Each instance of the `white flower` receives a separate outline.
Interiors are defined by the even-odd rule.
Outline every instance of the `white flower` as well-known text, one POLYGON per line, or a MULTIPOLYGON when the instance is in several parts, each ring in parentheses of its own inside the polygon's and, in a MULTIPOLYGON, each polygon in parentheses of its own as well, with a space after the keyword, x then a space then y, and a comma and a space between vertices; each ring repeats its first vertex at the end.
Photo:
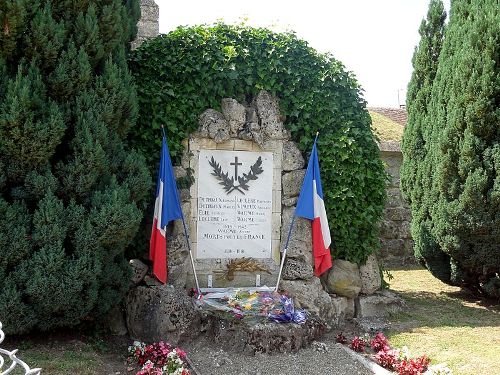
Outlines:
POLYGON ((173 375, 182 375, 182 373, 184 369, 183 367, 180 367, 176 369, 172 374, 173 375))
POLYGON ((183 363, 182 359, 178 358, 175 360, 175 363, 179 365, 183 365, 183 363))
POLYGON ((399 354, 399 358, 402 359, 406 359, 410 358, 410 354, 409 350, 407 346, 403 346, 400 350, 399 354))
POLYGON ((173 350, 167 354, 167 358, 170 359, 174 360, 175 359, 178 357, 176 352, 173 350))
POLYGON ((427 375, 453 375, 452 370, 447 367, 445 363, 441 363, 443 364, 439 364, 431 366, 428 369, 424 374, 427 375))

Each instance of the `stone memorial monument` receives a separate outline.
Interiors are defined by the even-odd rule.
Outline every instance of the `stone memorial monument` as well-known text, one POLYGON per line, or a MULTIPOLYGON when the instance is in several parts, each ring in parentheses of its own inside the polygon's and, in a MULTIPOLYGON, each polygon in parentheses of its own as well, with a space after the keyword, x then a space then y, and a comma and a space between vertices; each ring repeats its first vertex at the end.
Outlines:
MULTIPOLYGON (((233 287, 276 286, 280 260, 282 191, 281 186, 284 143, 289 142, 290 134, 283 129, 276 100, 266 92, 261 92, 250 106, 245 106, 232 99, 222 99, 222 114, 210 108, 200 115, 198 132, 192 134, 186 144, 183 165, 192 171, 194 182, 189 191, 190 203, 189 212, 185 212, 190 224, 190 235, 200 287, 233 287)), ((192 269, 188 269, 187 285, 193 287, 192 269)), ((301 160, 298 167, 302 169, 304 162, 298 150, 301 160)))
MULTIPOLYGON (((180 190, 183 212, 187 222, 197 276, 201 288, 276 286, 280 264, 280 252, 284 247, 305 173, 305 162, 289 131, 284 128, 277 98, 262 90, 249 102, 242 104, 231 98, 221 99, 221 112, 210 108, 200 114, 198 130, 185 139, 181 165, 173 168, 177 178, 185 178, 193 183, 180 190)), ((296 308, 307 309, 310 318, 305 326, 264 324, 253 327, 243 325, 239 330, 226 328, 227 322, 211 321, 209 330, 220 341, 235 349, 270 352, 279 350, 294 351, 319 337, 324 328, 338 325, 351 318, 370 319, 383 311, 395 311, 401 308, 401 301, 389 292, 379 290, 381 284, 379 267, 373 255, 361 266, 343 260, 334 260, 332 269, 320 279, 313 275, 311 224, 309 220, 297 217, 291 238, 279 288, 292 297, 296 308), (275 348, 274 342, 287 343, 275 348)), ((168 285, 162 285, 149 276, 144 276, 148 267, 137 259, 132 263, 135 287, 128 293, 126 303, 127 327, 132 337, 151 340, 160 339, 166 334, 173 343, 196 337, 206 323, 185 290, 196 286, 182 223, 179 219, 167 230, 168 266, 168 285)))

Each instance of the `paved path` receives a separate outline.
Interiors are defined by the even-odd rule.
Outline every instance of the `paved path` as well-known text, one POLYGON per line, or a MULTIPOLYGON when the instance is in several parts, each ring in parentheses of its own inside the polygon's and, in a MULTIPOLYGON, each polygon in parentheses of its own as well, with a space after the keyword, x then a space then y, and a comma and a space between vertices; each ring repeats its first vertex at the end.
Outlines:
POLYGON ((192 362, 198 371, 200 375, 338 375, 367 375, 375 373, 368 369, 358 360, 334 342, 325 342, 326 348, 321 345, 314 345, 310 348, 301 350, 297 353, 289 354, 261 355, 250 356, 238 353, 232 353, 197 343, 185 347, 192 362))

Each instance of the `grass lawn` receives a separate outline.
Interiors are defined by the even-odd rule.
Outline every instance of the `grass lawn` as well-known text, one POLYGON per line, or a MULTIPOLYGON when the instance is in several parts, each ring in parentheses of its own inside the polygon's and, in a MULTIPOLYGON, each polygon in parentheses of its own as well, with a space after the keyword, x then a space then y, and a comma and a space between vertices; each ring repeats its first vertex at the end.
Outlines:
POLYGON ((432 364, 445 362, 455 374, 500 374, 500 307, 493 301, 482 301, 456 287, 448 286, 432 276, 427 270, 415 266, 404 269, 396 269, 390 271, 394 278, 390 283, 390 288, 400 293, 407 302, 408 309, 390 317, 391 327, 388 336, 391 346, 398 347, 407 346, 412 356, 427 354, 432 360, 432 364))
MULTIPOLYGON (((112 338, 105 341, 91 337, 87 337, 77 333, 66 332, 62 333, 57 332, 46 335, 40 334, 27 337, 6 338, 2 345, 8 349, 19 348, 17 356, 24 361, 32 368, 38 367, 42 368, 42 374, 59 375, 100 375, 105 374, 128 373, 125 361, 127 339, 118 341, 112 338)), ((12 373, 15 375, 25 374, 20 369, 12 373)))

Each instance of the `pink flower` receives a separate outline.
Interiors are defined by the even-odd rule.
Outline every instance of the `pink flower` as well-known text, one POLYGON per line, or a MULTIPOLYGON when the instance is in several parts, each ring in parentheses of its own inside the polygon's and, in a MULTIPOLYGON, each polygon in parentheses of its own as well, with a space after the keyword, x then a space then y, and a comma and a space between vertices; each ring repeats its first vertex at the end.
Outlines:
POLYGON ((181 349, 179 348, 177 348, 175 349, 179 357, 183 360, 185 360, 187 355, 187 353, 181 349))

